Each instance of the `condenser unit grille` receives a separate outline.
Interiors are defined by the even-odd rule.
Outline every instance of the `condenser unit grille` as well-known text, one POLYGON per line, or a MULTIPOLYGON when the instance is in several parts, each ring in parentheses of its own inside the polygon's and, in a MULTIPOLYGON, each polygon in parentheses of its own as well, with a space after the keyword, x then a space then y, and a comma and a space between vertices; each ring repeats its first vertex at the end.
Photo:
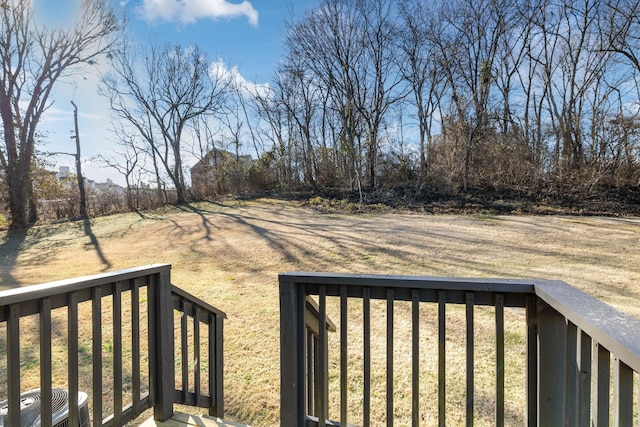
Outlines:
MULTIPOLYGON (((41 412, 41 391, 38 389, 20 394, 20 412, 21 420, 20 427, 35 427, 40 426, 41 422, 40 416, 41 412)), ((52 389, 52 412, 53 416, 52 423, 54 427, 70 427, 68 422, 69 410, 68 406, 69 400, 69 394, 67 390, 63 389, 52 389)), ((80 426, 89 426, 88 405, 88 397, 86 393, 78 392, 78 402, 80 417, 80 426)), ((8 427, 8 400, 0 402, 0 427, 8 427)))

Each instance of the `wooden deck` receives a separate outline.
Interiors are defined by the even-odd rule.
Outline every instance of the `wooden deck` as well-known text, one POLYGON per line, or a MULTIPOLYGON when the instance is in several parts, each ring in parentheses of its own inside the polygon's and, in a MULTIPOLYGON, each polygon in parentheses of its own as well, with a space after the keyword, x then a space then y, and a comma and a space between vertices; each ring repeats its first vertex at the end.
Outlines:
POLYGON ((185 427, 189 426, 206 427, 250 427, 245 425, 234 422, 223 420, 219 418, 207 416, 195 416, 182 413, 176 412, 171 419, 164 422, 157 422, 151 418, 144 422, 140 427, 185 427))

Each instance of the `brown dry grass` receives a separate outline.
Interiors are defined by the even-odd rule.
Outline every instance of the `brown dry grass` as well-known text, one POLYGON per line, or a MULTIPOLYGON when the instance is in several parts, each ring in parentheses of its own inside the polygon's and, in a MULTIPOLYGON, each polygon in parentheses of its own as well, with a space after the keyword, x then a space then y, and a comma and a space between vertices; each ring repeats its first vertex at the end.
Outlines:
MULTIPOLYGON (((229 318, 225 325, 225 377, 227 417, 259 426, 276 425, 279 417, 279 330, 277 274, 283 271, 320 271, 482 277, 530 277, 562 279, 639 318, 640 274, 640 219, 539 216, 430 216, 410 214, 360 215, 321 215, 290 202, 261 200, 223 204, 202 204, 142 214, 127 214, 75 223, 35 227, 27 235, 5 238, 0 247, 0 287, 7 288, 152 263, 172 263, 172 282, 226 312, 229 318)), ((506 313, 513 365, 507 368, 517 373, 522 367, 518 353, 523 346, 518 312, 506 313)), ((423 369, 433 369, 432 332, 437 330, 433 313, 427 309, 422 313, 425 361, 423 369)), ((463 368, 455 364, 464 362, 461 343, 452 341, 448 348, 452 383, 462 383, 463 368)), ((396 308, 398 335, 406 334, 409 309, 400 305, 396 308)), ((508 410, 514 412, 512 420, 522 419, 522 399, 515 399, 508 410)), ((492 323, 491 313, 479 312, 478 336, 482 336, 483 325, 492 323)), ((424 402, 433 401, 433 378, 426 377, 424 402)), ((478 401, 479 423, 491 412, 490 403, 478 401)), ((432 425, 438 412, 433 407, 425 408, 425 425, 432 425)), ((398 366, 405 366, 402 357, 407 351, 401 338, 397 343, 398 366)), ((452 392, 451 406, 453 413, 464 405, 463 398, 452 392)), ((477 388, 479 396, 490 392, 490 373, 487 381, 482 380, 477 388)), ((463 323, 452 310, 450 327, 464 329, 463 323)), ((407 365, 396 378, 399 384, 408 383, 407 365)), ((478 357, 477 370, 490 372, 481 365, 492 360, 478 357)))

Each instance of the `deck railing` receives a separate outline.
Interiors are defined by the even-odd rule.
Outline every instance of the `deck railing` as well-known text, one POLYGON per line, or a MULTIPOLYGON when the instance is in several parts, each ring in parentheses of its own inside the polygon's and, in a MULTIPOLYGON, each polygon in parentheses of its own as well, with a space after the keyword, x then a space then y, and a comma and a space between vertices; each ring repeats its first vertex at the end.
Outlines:
POLYGON ((281 426, 379 425, 383 419, 372 420, 372 405, 384 406, 381 418, 386 418, 386 425, 463 425, 486 424, 487 420, 478 421, 479 400, 492 403, 493 425, 514 425, 513 419, 506 419, 505 406, 516 400, 524 401, 520 415, 508 414, 528 426, 631 426, 637 423, 638 401, 633 392, 640 370, 640 322, 563 282, 477 279, 459 279, 395 276, 365 276, 306 273, 280 274, 281 326, 281 426), (318 323, 339 319, 336 334, 321 333, 312 348, 306 338, 305 312, 308 298, 317 298, 318 323), (436 390, 436 415, 425 423, 425 402, 421 401, 432 385, 436 390), (521 346, 523 372, 505 372, 505 364, 518 355, 509 353, 521 346), (459 345, 465 350, 461 365, 451 366, 447 346, 459 345), (457 391, 465 395, 455 421, 449 410, 457 391), (318 381, 309 380, 309 357, 321 359, 316 366, 327 367, 314 374, 318 381), (430 325, 436 333, 435 348, 425 349, 425 334, 430 325), (401 383, 395 364, 409 365, 408 385, 401 383), (522 380, 521 396, 505 395, 506 386, 522 380), (509 324, 519 321, 520 341, 511 329, 505 333, 505 318, 509 324), (485 382, 492 384, 493 396, 479 395, 478 390, 485 382), (451 371, 462 377, 460 388, 452 391, 451 371), (397 420, 399 406, 409 409, 409 420, 397 420), (481 375, 487 360, 493 365, 489 379, 481 375), (479 325, 474 318, 488 315, 491 320, 479 325), (384 389, 372 382, 373 375, 384 382, 384 389), (424 357, 427 350, 434 354, 437 363, 424 357), (374 363, 385 371, 382 375, 371 370, 374 363), (402 332, 408 342, 398 343, 397 336, 402 332), (401 319, 408 319, 408 330, 402 330, 401 319), (455 327, 462 329, 462 336, 452 336, 455 327), (481 343, 491 342, 492 349, 479 348, 481 343), (424 375, 429 366, 436 366, 433 371, 424 375), (325 385, 331 376, 331 390, 325 385), (427 313, 434 316, 431 325, 427 313), (505 353, 505 341, 510 351, 505 353))
POLYGON ((92 425, 121 426, 137 417, 144 411, 153 407, 154 419, 166 420, 172 416, 174 403, 208 408, 211 415, 223 416, 222 355, 224 313, 171 285, 169 265, 153 265, 110 273, 55 282, 0 292, 0 326, 6 326, 6 392, 8 403, 8 425, 20 425, 20 394, 25 391, 21 379, 27 370, 38 370, 31 365, 22 363, 21 348, 39 342, 39 381, 35 383, 40 389, 42 426, 52 426, 51 390, 62 382, 69 393, 69 425, 78 425, 79 416, 78 397, 81 382, 89 384, 92 425), (66 369, 62 379, 52 374, 55 367, 60 364, 57 343, 60 339, 67 354, 66 369), (181 388, 176 386, 176 363, 180 368, 181 388), (35 332, 31 327, 23 328, 20 322, 35 323, 35 332), (176 359, 175 348, 180 349, 180 357, 176 359), (66 331, 59 329, 66 322, 66 331))

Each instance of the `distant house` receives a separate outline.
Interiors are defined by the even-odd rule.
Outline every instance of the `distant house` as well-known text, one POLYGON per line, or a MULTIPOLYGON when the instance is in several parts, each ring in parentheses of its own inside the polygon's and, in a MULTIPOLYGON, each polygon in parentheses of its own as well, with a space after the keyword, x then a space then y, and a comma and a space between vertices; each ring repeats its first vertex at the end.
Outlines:
POLYGON ((72 176, 69 166, 59 166, 59 171, 55 175, 58 180, 61 180, 70 179, 72 176))
POLYGON ((99 183, 93 182, 93 186, 98 193, 109 194, 125 194, 125 189, 121 186, 114 183, 111 179, 107 178, 105 182, 99 183))
POLYGON ((190 169, 192 188, 194 195, 199 198, 211 195, 225 193, 239 190, 244 179, 245 172, 248 170, 252 163, 252 159, 250 155, 243 155, 237 156, 231 152, 215 148, 210 151, 190 169))

